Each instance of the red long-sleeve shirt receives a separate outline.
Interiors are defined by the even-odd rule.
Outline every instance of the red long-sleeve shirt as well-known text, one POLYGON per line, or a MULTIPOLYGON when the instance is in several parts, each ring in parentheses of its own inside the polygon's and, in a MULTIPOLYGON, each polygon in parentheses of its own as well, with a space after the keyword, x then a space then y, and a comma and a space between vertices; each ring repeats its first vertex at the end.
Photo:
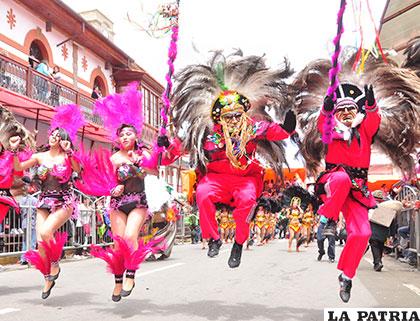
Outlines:
MULTIPOLYGON (((360 146, 357 139, 353 138, 349 147, 347 140, 335 139, 327 146, 328 150, 326 156, 326 163, 341 164, 354 167, 368 168, 370 164, 371 148, 372 140, 379 128, 381 119, 376 103, 372 106, 365 106, 366 112, 366 116, 360 125, 358 129, 360 136, 360 146)), ((325 119, 326 117, 323 111, 321 111, 318 120, 318 129, 322 135, 325 119)))
POLYGON ((207 171, 209 172, 234 175, 239 176, 250 176, 263 173, 263 169, 258 161, 254 158, 257 147, 258 140, 278 141, 287 138, 290 134, 284 130, 281 126, 275 123, 260 121, 261 122, 254 121, 254 124, 256 132, 253 138, 246 144, 246 155, 242 156, 239 160, 242 165, 249 164, 245 169, 240 169, 233 166, 226 154, 226 147, 222 130, 220 125, 215 125, 213 134, 208 136, 206 141, 204 147, 209 156, 209 162, 207 165, 207 171))

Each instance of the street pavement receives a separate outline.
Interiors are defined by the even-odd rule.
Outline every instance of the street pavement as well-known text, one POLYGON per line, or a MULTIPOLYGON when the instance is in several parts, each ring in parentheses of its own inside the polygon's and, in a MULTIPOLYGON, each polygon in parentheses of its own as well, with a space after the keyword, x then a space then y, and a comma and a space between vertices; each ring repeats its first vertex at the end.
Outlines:
POLYGON ((0 321, 94 320, 189 321, 209 321, 242 320, 247 321, 310 320, 322 321, 324 308, 377 307, 420 307, 420 272, 389 257, 384 259, 385 269, 380 273, 373 271, 370 253, 366 255, 353 282, 352 298, 346 305, 339 299, 336 263, 328 263, 326 256, 322 262, 316 261, 317 251, 315 242, 300 252, 288 253, 286 240, 275 240, 268 245, 244 251, 241 266, 237 269, 230 269, 227 265, 231 244, 223 245, 217 258, 209 259, 199 245, 184 244, 175 246, 171 257, 165 261, 144 262, 136 276, 136 286, 131 296, 118 303, 111 302, 113 278, 105 272, 105 264, 97 259, 88 259, 63 263, 60 277, 48 300, 41 300, 42 278, 38 271, 31 269, 8 270, 0 273, 0 321))

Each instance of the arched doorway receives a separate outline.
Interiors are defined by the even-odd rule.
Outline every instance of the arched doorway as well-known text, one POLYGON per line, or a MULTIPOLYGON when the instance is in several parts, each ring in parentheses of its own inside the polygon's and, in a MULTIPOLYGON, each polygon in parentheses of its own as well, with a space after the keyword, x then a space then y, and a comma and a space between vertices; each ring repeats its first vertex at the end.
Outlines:
POLYGON ((44 60, 49 64, 49 59, 48 52, 43 43, 39 40, 33 40, 30 45, 29 52, 29 63, 32 68, 36 68, 37 64, 44 60))
POLYGON ((100 96, 103 97, 107 95, 107 92, 105 82, 100 76, 96 76, 94 80, 93 87, 94 92, 96 87, 97 88, 99 89, 100 96))

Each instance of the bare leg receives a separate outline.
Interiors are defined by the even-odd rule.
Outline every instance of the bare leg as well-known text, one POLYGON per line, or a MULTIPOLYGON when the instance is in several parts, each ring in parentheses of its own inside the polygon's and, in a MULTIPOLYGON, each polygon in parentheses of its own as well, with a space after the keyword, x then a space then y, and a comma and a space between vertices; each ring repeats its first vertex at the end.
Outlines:
POLYGON ((294 230, 291 228, 289 228, 289 233, 288 248, 288 252, 289 252, 293 251, 291 250, 292 242, 294 238, 295 234, 294 230))
MULTIPOLYGON (((41 240, 46 242, 51 240, 54 236, 54 234, 70 217, 73 210, 72 208, 62 208, 50 214, 49 215, 47 210, 39 209, 37 211, 37 220, 36 224, 37 234, 37 240, 40 241, 41 240)), ((47 292, 51 288, 53 281, 45 280, 43 292, 47 292)), ((59 272, 59 265, 51 265, 51 275, 57 275, 59 272)), ((40 254, 45 255, 44 251, 40 249, 40 254)))
MULTIPOLYGON (((120 211, 116 210, 110 212, 111 229, 113 234, 120 237, 124 237, 124 235, 127 223, 127 215, 124 213, 120 211)), ((120 295, 122 288, 122 283, 115 283, 114 289, 112 294, 116 296, 120 295)))
MULTIPOLYGON (((144 224, 147 218, 147 210, 143 208, 137 208, 132 210, 129 214, 127 218, 127 222, 125 230, 125 234, 124 236, 126 240, 130 241, 136 251, 138 247, 138 239, 140 231, 144 224)), ((123 289, 126 291, 130 291, 133 287, 135 282, 134 278, 126 278, 124 282, 123 289)))

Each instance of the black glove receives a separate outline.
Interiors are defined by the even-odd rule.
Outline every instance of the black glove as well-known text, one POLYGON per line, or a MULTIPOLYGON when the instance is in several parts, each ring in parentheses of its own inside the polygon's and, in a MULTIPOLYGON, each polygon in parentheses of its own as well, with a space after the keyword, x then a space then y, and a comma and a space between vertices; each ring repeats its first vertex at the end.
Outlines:
POLYGON ((163 147, 167 148, 171 145, 170 144, 169 140, 167 136, 158 136, 157 140, 157 144, 159 147, 163 147))
POLYGON ((296 126, 296 116, 292 110, 289 110, 286 114, 283 124, 281 126, 286 132, 291 133, 295 130, 296 126))
POLYGON ((327 95, 324 99, 323 109, 328 112, 331 112, 334 108, 334 102, 331 96, 327 95))
POLYGON ((373 106, 375 103, 375 99, 373 90, 373 86, 371 85, 366 85, 364 86, 365 96, 367 100, 367 105, 369 106, 373 106))

